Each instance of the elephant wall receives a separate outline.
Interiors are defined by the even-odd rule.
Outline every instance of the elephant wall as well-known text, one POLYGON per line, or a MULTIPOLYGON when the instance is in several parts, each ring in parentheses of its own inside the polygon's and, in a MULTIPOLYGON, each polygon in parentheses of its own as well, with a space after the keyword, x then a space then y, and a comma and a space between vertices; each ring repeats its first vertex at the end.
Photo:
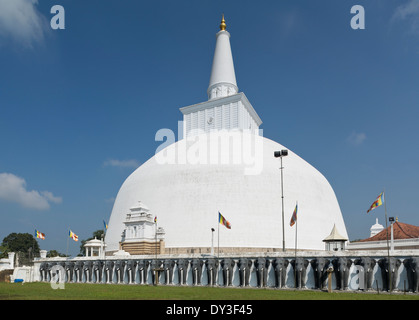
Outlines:
POLYGON ((337 290, 348 290, 352 291, 363 290, 388 290, 390 286, 393 290, 417 292, 418 281, 416 274, 419 255, 392 256, 389 266, 387 256, 323 256, 318 254, 311 256, 303 256, 299 254, 296 259, 292 256, 227 256, 218 258, 212 257, 175 256, 155 257, 148 256, 108 257, 102 260, 91 258, 79 258, 63 260, 53 259, 44 259, 35 261, 35 280, 40 281, 50 281, 55 276, 55 281, 59 278, 65 282, 71 282, 146 285, 155 284, 155 274, 154 269, 159 268, 159 285, 217 286, 291 288, 326 289, 328 282, 328 269, 332 276, 332 289, 337 290), (389 272, 384 270, 390 270, 391 284, 389 280, 389 272))

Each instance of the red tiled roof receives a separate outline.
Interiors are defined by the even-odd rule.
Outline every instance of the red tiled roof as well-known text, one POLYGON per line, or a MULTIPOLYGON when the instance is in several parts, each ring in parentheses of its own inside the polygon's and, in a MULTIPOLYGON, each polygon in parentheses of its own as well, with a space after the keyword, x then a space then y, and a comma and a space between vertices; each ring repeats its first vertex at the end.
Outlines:
MULTIPOLYGON (((406 239, 419 238, 419 227, 417 226, 407 224, 396 221, 393 225, 393 237, 395 240, 398 239, 406 239)), ((374 236, 366 239, 360 240, 358 241, 360 242, 375 241, 380 241, 387 240, 387 231, 385 230, 388 230, 388 238, 390 241, 391 237, 391 226, 387 227, 389 228, 383 230, 374 236)))

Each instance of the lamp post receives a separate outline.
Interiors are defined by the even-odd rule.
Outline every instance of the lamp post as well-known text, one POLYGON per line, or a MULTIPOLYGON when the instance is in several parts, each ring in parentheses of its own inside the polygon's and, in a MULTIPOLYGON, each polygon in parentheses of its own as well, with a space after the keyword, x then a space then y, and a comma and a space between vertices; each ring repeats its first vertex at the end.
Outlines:
POLYGON ((285 251, 285 237, 284 218, 284 204, 283 185, 283 170, 282 159, 283 157, 288 155, 288 150, 284 149, 283 150, 277 151, 274 152, 274 157, 278 158, 279 157, 281 161, 281 168, 280 166, 281 174, 281 188, 282 208, 282 224, 283 242, 283 251, 285 251))
POLYGON ((391 231, 390 246, 390 250, 393 254, 394 250, 394 237, 393 228, 393 224, 395 220, 394 217, 389 217, 389 221, 391 224, 391 231))

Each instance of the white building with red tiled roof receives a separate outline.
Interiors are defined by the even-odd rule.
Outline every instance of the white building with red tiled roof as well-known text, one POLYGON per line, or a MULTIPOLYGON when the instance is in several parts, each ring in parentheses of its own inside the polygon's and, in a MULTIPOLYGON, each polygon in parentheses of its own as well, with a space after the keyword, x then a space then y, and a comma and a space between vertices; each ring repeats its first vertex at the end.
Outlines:
POLYGON ((373 236, 366 239, 359 240, 355 242, 350 243, 347 248, 350 250, 383 250, 387 249, 387 246, 393 250, 402 250, 419 249, 419 226, 416 226, 399 222, 397 218, 394 223, 373 236))

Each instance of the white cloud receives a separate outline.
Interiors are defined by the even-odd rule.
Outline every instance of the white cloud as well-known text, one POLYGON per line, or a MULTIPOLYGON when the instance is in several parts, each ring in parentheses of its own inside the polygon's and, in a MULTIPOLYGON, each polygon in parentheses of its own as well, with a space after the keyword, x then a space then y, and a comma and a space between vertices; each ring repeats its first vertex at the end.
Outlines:
POLYGON ((51 192, 47 191, 43 191, 42 190, 41 195, 45 198, 50 202, 52 202, 58 204, 62 203, 62 197, 55 197, 51 192))
POLYGON ((395 21, 405 21, 409 23, 410 25, 411 32, 418 33, 419 31, 419 0, 409 0, 408 2, 404 4, 397 7, 393 15, 392 20, 395 21))
POLYGON ((10 173, 0 173, 0 199, 5 201, 17 203, 26 208, 40 210, 46 210, 50 208, 50 202, 57 203, 62 203, 62 197, 55 197, 52 193, 48 191, 44 191, 40 192, 33 190, 29 191, 26 187, 26 181, 22 178, 10 173))
POLYGON ((139 163, 138 161, 133 159, 129 160, 121 160, 111 159, 106 161, 105 161, 103 165, 105 166, 109 166, 125 168, 137 168, 139 167, 139 163))
POLYGON ((353 132, 347 139, 348 142, 353 145, 358 146, 362 144, 365 140, 366 138, 366 134, 364 133, 359 133, 353 132))
POLYGON ((3 38, 9 38, 18 43, 26 47, 32 47, 36 43, 42 42, 46 33, 49 29, 49 22, 37 9, 38 0, 0 0, 0 40, 3 38))

